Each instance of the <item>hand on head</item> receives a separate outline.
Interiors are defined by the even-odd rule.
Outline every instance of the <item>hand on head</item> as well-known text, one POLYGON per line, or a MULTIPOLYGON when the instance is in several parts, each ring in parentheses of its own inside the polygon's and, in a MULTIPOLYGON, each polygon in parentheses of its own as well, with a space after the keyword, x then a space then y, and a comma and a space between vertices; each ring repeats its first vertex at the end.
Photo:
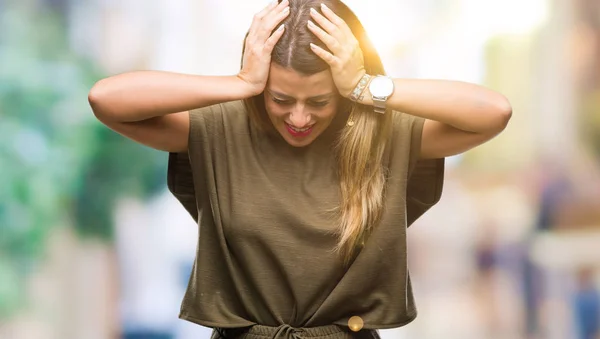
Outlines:
MULTIPOLYGON (((314 44, 310 44, 310 48, 315 54, 329 65, 334 82, 340 94, 345 97, 349 96, 365 73, 364 58, 358 41, 345 21, 325 5, 321 4, 321 14, 313 7, 310 11, 311 20, 307 20, 308 29, 328 47, 328 51, 314 44)), ((284 0, 279 3, 275 0, 260 12, 255 15, 246 39, 241 71, 238 76, 250 85, 252 94, 258 95, 263 92, 268 80, 273 49, 283 35, 286 29, 282 23, 290 14, 289 0, 284 0)))
POLYGON ((315 44, 311 44, 311 49, 330 66, 333 79, 341 95, 345 97, 349 96, 365 73, 364 61, 364 57, 358 41, 345 21, 338 16, 330 9, 326 5, 321 4, 322 15, 314 9, 311 9, 311 16, 315 22, 310 20, 307 24, 309 29, 324 43, 331 52, 325 50, 315 44))
POLYGON ((284 33, 285 27, 280 24, 289 14, 289 0, 284 0, 279 3, 275 0, 260 12, 255 15, 246 39, 242 64, 242 68, 238 76, 252 87, 252 93, 259 94, 263 92, 267 82, 271 61, 271 54, 275 45, 284 33), (279 29, 272 31, 279 25, 279 29))

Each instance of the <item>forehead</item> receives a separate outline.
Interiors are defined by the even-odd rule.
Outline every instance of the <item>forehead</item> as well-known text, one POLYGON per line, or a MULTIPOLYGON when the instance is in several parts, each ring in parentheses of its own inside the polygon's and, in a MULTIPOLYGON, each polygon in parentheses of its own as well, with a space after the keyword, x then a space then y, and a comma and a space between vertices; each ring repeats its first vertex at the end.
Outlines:
POLYGON ((311 75, 304 75, 291 69, 285 68, 272 62, 269 74, 269 80, 267 86, 268 90, 277 92, 298 99, 304 99, 312 97, 319 96, 336 92, 335 85, 329 70, 311 75))

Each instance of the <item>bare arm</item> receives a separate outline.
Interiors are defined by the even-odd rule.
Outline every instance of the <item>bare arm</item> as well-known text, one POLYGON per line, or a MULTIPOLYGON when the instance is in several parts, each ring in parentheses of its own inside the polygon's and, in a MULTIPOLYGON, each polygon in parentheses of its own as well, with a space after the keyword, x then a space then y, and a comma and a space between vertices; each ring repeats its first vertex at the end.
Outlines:
MULTIPOLYGON (((389 108, 427 119, 424 124, 420 158, 440 158, 462 153, 493 138, 505 128, 512 115, 511 105, 503 95, 478 85, 464 82, 444 80, 394 79, 395 90, 386 103, 389 108)), ((371 96, 367 89, 362 103, 372 105, 371 96)))
MULTIPOLYGON (((439 158, 458 154, 476 146, 494 137, 505 128, 512 115, 512 109, 507 99, 498 93, 478 85, 456 81, 409 79, 394 79, 394 92, 387 100, 387 107, 426 119, 423 130, 420 158, 439 158)), ((314 44, 310 46, 315 53, 330 65, 334 81, 340 93, 346 97, 350 95, 365 72, 364 57, 358 41, 346 23, 330 9, 321 5, 322 15, 315 10, 311 11, 311 16, 319 25, 308 23, 309 29, 326 44, 330 52, 314 44)), ((360 102, 367 105, 374 105, 368 89, 360 102)))
POLYGON ((245 99, 262 93, 267 81, 270 67, 272 50, 281 37, 285 29, 283 25, 274 30, 277 25, 289 14, 288 0, 284 0, 280 3, 274 2, 255 15, 246 40, 242 71, 236 76, 202 76, 156 71, 142 71, 126 73, 100 80, 89 93, 89 102, 97 118, 113 130, 138 142, 156 149, 172 152, 187 152, 189 131, 189 110, 224 102, 245 99))
POLYGON ((100 80, 89 92, 89 101, 94 113, 99 120, 115 131, 138 142, 156 149, 173 152, 186 152, 189 132, 189 110, 223 102, 247 98, 255 94, 249 84, 237 76, 200 76, 157 71, 137 71, 118 75, 100 80))

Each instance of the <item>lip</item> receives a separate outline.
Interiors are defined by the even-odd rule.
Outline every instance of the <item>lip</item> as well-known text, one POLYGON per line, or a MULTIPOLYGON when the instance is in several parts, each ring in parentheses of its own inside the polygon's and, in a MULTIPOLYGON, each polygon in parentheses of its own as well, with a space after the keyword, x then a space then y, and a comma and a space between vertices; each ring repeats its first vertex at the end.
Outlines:
POLYGON ((287 131, 294 137, 301 138, 301 137, 305 137, 311 134, 314 128, 315 124, 311 125, 311 127, 307 130, 303 132, 298 132, 292 129, 288 123, 285 123, 287 131))

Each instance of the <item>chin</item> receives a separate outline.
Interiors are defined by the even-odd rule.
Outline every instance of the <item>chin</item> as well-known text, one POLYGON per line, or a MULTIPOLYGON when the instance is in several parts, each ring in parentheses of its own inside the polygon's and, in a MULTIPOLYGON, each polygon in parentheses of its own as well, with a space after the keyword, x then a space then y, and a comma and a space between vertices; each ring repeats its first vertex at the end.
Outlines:
POLYGON ((311 137, 312 138, 302 140, 298 140, 292 137, 285 137, 284 135, 284 138, 288 144, 294 147, 299 147, 297 148, 305 147, 309 145, 313 142, 315 138, 311 137))

